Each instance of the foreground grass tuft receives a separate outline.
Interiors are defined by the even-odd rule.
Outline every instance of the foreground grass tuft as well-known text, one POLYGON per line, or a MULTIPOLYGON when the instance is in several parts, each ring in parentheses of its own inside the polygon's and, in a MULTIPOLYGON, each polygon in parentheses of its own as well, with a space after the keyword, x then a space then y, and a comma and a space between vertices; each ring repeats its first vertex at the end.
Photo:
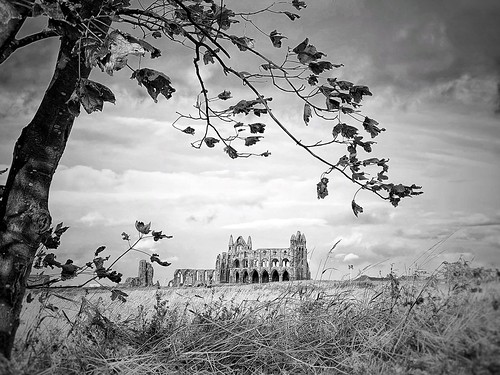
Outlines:
POLYGON ((154 300, 151 308, 130 306, 130 302, 109 301, 101 296, 94 298, 88 295, 70 299, 76 303, 73 315, 59 311, 60 320, 50 329, 42 324, 34 324, 18 342, 15 360, 5 372, 19 374, 232 374, 500 374, 500 285, 498 281, 483 283, 481 288, 455 288, 429 280, 425 282, 398 282, 394 280, 379 284, 287 283, 253 286, 159 290, 150 292, 154 300), (182 303, 172 303, 173 293, 183 296, 182 303), (110 306, 119 306, 118 313, 110 306))

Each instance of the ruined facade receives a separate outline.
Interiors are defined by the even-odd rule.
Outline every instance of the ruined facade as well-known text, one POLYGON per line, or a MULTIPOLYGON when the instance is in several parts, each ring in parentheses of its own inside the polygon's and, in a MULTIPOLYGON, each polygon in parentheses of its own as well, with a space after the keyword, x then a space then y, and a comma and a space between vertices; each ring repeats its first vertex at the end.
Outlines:
POLYGON ((168 286, 190 286, 207 285, 211 285, 214 281, 214 269, 176 269, 174 273, 174 279, 169 282, 168 286))
POLYGON ((216 259, 215 269, 209 270, 179 269, 175 271, 174 278, 168 286, 194 285, 216 283, 263 283, 279 281, 310 280, 310 272, 307 260, 307 251, 305 235, 298 232, 291 236, 289 248, 267 248, 253 249, 251 237, 249 237, 247 243, 240 235, 235 242, 231 234, 229 241, 228 250, 218 255, 216 259), (207 282, 207 274, 211 282, 207 282))
POLYGON ((151 263, 150 263, 145 260, 140 260, 139 264, 138 275, 137 277, 130 277, 126 279, 125 284, 132 287, 142 287, 153 286, 153 279, 154 271, 151 263))

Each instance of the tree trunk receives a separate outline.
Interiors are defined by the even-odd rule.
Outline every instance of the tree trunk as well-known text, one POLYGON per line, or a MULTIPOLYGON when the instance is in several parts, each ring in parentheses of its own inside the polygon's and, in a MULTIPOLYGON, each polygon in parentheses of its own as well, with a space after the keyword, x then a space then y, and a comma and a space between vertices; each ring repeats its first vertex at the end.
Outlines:
MULTIPOLYGON (((16 333, 27 281, 36 252, 39 246, 42 234, 50 228, 51 218, 48 208, 49 190, 53 176, 63 153, 75 118, 68 110, 66 103, 77 85, 79 77, 87 78, 91 71, 82 60, 79 68, 79 57, 71 54, 74 46, 80 35, 77 29, 71 29, 61 37, 61 43, 54 75, 33 120, 24 128, 15 146, 12 163, 0 205, 0 355, 10 359, 16 333)), ((99 11, 102 1, 89 1, 81 1, 88 12, 87 15, 95 14, 99 11)), ((102 35, 106 33, 108 28, 101 23, 98 34, 102 35)), ((110 20, 104 19, 109 26, 110 20)))

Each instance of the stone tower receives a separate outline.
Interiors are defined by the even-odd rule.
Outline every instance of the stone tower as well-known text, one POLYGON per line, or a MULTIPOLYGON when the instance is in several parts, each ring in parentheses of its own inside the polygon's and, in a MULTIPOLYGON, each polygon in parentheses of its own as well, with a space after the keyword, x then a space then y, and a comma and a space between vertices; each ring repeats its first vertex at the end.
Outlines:
POLYGON ((292 254, 294 264, 293 265, 295 269, 295 279, 297 280, 310 279, 310 273, 308 264, 307 259, 307 254, 306 239, 305 235, 298 231, 297 230, 297 234, 291 236, 290 243, 290 250, 292 254))
POLYGON ((152 286, 153 284, 153 278, 154 272, 153 268, 151 264, 145 260, 140 260, 139 264, 139 268, 138 275, 140 286, 152 286))

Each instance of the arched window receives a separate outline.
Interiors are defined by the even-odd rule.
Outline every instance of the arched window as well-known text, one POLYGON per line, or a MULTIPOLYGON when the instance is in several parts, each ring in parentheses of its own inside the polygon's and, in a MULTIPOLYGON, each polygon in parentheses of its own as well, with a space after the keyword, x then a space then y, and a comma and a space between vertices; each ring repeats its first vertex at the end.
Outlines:
POLYGON ((288 267, 290 266, 290 262, 286 257, 284 260, 283 258, 282 264, 283 262, 283 267, 288 267))
POLYGON ((278 267, 279 265, 279 260, 275 258, 272 260, 272 267, 278 267))
POLYGON ((248 259, 243 259, 243 263, 242 261, 243 265, 243 268, 248 268, 248 259))
POLYGON ((253 267, 258 267, 258 259, 254 259, 253 262, 253 267))
POLYGON ((267 259, 263 259, 262 262, 262 267, 269 267, 269 260, 267 259))
POLYGON ((236 268, 240 268, 240 264, 239 259, 235 259, 234 262, 234 267, 236 268))

